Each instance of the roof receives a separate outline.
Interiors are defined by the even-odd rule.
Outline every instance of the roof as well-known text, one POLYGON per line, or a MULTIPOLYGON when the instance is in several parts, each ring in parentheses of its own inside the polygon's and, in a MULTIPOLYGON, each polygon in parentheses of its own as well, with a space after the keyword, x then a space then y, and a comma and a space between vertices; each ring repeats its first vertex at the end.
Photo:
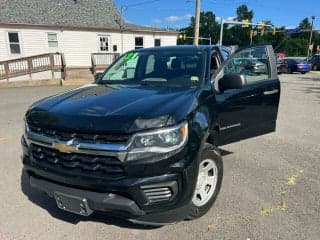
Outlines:
POLYGON ((120 14, 112 0, 0 0, 0 24, 45 26, 58 27, 91 28, 98 29, 121 30, 121 26, 124 29, 138 31, 165 32, 169 32, 166 30, 137 25, 129 23, 122 23, 124 22, 120 14))
POLYGON ((173 46, 168 46, 158 47, 142 48, 134 51, 140 52, 155 51, 198 51, 196 50, 205 51, 210 51, 218 48, 218 46, 212 45, 201 45, 197 46, 193 45, 177 45, 173 46))

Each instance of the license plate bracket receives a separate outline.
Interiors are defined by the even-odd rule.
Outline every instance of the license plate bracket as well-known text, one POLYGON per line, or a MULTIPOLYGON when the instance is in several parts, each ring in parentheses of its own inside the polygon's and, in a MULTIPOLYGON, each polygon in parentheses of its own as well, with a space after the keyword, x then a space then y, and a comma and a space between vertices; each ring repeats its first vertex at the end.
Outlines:
POLYGON ((80 215, 84 216, 88 216, 92 214, 93 210, 89 207, 87 199, 82 197, 75 196, 58 192, 54 192, 54 197, 56 201, 58 207, 63 210, 66 211, 80 215))

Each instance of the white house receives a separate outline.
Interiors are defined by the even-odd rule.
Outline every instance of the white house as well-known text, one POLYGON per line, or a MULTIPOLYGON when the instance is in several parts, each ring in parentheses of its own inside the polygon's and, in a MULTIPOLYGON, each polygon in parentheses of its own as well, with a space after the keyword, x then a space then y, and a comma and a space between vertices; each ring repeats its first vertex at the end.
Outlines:
MULTIPOLYGON (((115 56, 127 51, 144 47, 148 47, 172 45, 176 45, 176 32, 137 25, 125 22, 116 8, 112 0, 0 0, 0 79, 9 78, 13 68, 17 68, 13 62, 4 63, 9 60, 56 52, 63 53, 66 66, 71 74, 74 69, 78 73, 92 68, 93 62, 101 62, 101 65, 108 65, 113 61, 115 56)), ((37 62, 41 65, 38 60, 33 59, 29 65, 37 62)), ((54 56, 55 62, 59 62, 57 56, 54 56)), ((31 69, 36 69, 37 64, 35 64, 31 69)), ((27 69, 28 62, 26 58, 25 63, 27 69)))

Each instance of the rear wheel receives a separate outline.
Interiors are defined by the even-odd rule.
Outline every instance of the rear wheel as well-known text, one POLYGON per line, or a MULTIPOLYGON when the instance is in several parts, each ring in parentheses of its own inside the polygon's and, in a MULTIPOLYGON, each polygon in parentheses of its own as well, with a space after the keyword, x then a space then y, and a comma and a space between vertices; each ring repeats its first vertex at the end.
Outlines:
POLYGON ((287 73, 289 74, 293 73, 292 72, 291 68, 287 68, 287 73))
POLYGON ((313 68, 314 71, 317 71, 318 69, 317 65, 314 65, 313 68))
POLYGON ((305 74, 307 72, 301 72, 301 74, 305 74))
POLYGON ((207 143, 202 151, 199 163, 199 166, 197 182, 187 219, 192 220, 200 217, 207 213, 215 201, 220 190, 222 182, 223 172, 223 164, 221 156, 218 150, 213 146, 207 143))

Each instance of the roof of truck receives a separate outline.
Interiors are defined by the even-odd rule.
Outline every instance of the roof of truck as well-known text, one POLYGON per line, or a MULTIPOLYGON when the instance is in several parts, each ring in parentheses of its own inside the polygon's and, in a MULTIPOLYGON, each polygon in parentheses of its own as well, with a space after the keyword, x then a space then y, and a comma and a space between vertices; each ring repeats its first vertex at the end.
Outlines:
POLYGON ((220 47, 216 45, 201 45, 197 46, 193 45, 177 45, 175 46, 166 46, 160 47, 144 48, 136 50, 137 51, 142 51, 140 52, 147 51, 157 51, 174 50, 203 50, 210 51, 214 49, 218 49, 220 47))

